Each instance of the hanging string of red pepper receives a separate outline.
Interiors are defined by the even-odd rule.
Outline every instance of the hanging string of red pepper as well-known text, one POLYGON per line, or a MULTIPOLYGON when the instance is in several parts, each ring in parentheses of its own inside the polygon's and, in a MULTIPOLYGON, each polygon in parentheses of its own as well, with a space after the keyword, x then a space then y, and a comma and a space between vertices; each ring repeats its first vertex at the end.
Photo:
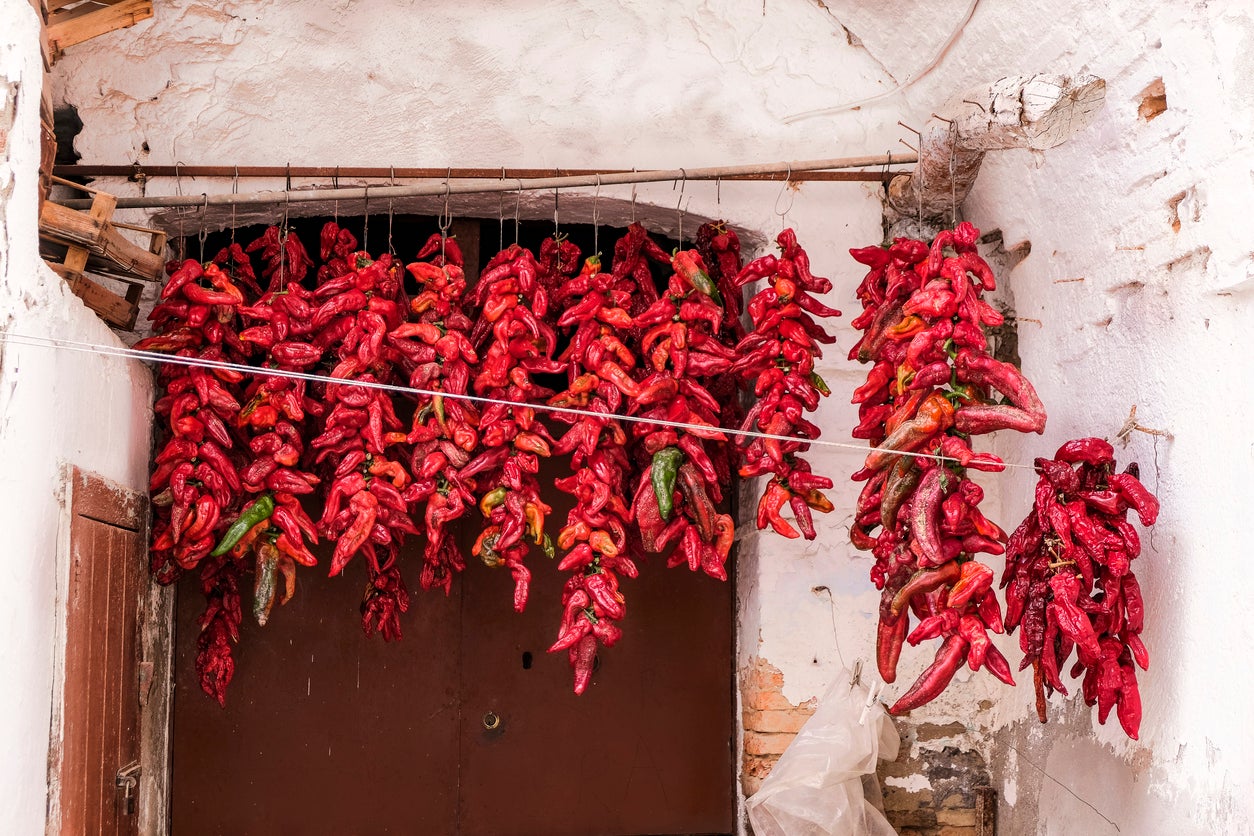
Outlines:
POLYGON ((1033 667, 1038 718, 1046 723, 1046 693, 1068 693, 1060 675, 1074 650, 1078 658, 1069 673, 1072 678, 1082 677, 1082 694, 1087 705, 1098 705, 1098 722, 1104 724, 1113 707, 1127 736, 1137 739, 1142 710, 1135 667, 1148 670, 1149 654, 1140 636, 1144 622, 1144 601, 1130 563, 1141 553, 1140 536, 1127 517, 1128 509, 1135 509, 1143 526, 1153 526, 1159 511, 1158 500, 1139 482, 1136 463, 1117 473, 1113 447, 1099 438, 1085 438, 1064 443, 1051 459, 1035 459, 1040 476, 1032 509, 1008 541, 1002 586, 1007 588, 1006 627, 1011 632, 1022 626, 1019 638, 1024 657, 1020 668, 1033 667))
MULTIPOLYGON (((462 471, 479 445, 479 413, 466 401, 434 394, 419 396, 407 441, 411 445, 410 470, 415 478, 401 494, 414 509, 415 519, 421 506, 426 535, 420 584, 425 591, 439 586, 449 595, 454 575, 466 566, 450 525, 475 507, 474 483, 462 471)), ((466 395, 472 372, 479 359, 468 338, 472 325, 461 304, 466 288, 463 255, 455 240, 436 234, 431 236, 407 269, 421 289, 410 303, 411 319, 390 332, 387 340, 401 355, 400 364, 411 387, 454 395, 466 395)))
MULTIPOLYGON (((757 429, 772 435, 816 439, 820 429, 801 415, 817 408, 820 397, 831 394, 825 382, 814 370, 814 360, 822 356, 819 345, 835 342, 811 316, 838 317, 841 311, 825 306, 811 294, 831 291, 831 281, 811 274, 808 256, 798 244, 792 230, 783 230, 777 239, 782 255, 766 255, 750 263, 734 280, 737 287, 762 279, 770 283, 749 302, 748 311, 755 330, 740 341, 732 369, 751 385, 756 401, 746 417, 741 429, 757 429)), ((784 441, 741 436, 736 440, 746 461, 739 474, 746 477, 767 475, 771 477, 759 502, 756 521, 758 529, 769 527, 787 538, 797 538, 799 532, 781 515, 786 504, 792 511, 801 535, 812 541, 816 536, 811 511, 830 512, 834 508, 820 490, 833 487, 832 479, 812 473, 809 463, 796 454, 810 449, 804 441, 784 441)))
POLYGON ((1001 471, 1005 466, 997 456, 972 450, 970 436, 1004 429, 1043 432, 1046 414, 1031 385, 1013 365, 992 358, 983 328, 1001 324, 1003 317, 982 298, 996 286, 993 273, 977 252, 978 229, 965 222, 938 234, 931 243, 900 238, 890 246, 851 250, 852 257, 871 268, 857 290, 864 312, 851 324, 864 333, 849 358, 873 364, 866 383, 853 394, 861 415, 853 436, 868 439, 875 447, 853 479, 866 482, 857 502, 850 536, 856 548, 873 552, 872 580, 881 592, 876 658, 883 680, 893 683, 903 644, 942 638, 935 660, 889 710, 903 714, 938 697, 964 662, 974 671, 986 666, 996 678, 1013 685, 1009 665, 986 633, 1004 631, 1000 605, 992 588, 993 570, 975 558, 976 553, 1003 554, 1006 534, 978 510, 984 491, 967 477, 967 469, 1001 471), (893 455, 903 450, 947 457, 941 460, 893 455), (911 633, 911 615, 920 621, 911 633))

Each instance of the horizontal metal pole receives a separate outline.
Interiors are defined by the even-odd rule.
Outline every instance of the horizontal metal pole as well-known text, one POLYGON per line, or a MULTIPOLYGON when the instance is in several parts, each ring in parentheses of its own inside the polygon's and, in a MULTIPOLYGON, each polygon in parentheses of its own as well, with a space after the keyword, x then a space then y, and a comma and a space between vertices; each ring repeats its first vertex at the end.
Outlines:
MULTIPOLYGON (((498 171, 489 169, 418 169, 340 168, 328 167, 290 168, 290 177, 341 177, 422 178, 438 182, 400 185, 388 184, 256 192, 128 197, 118 198, 117 208, 156 208, 231 205, 242 206, 334 200, 357 200, 508 192, 619 185, 686 180, 733 180, 738 179, 797 180, 825 173, 832 180, 878 180, 905 172, 871 171, 851 172, 839 170, 880 167, 917 162, 916 154, 896 154, 732 166, 633 171, 621 170, 550 174, 547 170, 523 169, 498 171)), ((176 176, 236 177, 236 168, 227 166, 185 167, 161 167, 170 174, 150 175, 148 169, 123 166, 61 166, 53 170, 59 176, 131 176, 139 172, 147 176, 176 176)), ((289 177, 287 166, 240 168, 238 176, 289 177)), ((90 200, 56 201, 70 208, 89 208, 90 200)))

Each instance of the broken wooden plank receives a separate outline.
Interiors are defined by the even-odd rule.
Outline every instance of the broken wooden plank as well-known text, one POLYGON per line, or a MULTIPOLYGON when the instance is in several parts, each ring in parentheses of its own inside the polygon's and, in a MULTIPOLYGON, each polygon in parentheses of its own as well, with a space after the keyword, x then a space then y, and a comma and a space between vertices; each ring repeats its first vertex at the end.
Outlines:
POLYGON ((153 16, 152 0, 121 0, 121 2, 104 5, 87 1, 69 9, 63 8, 49 13, 47 24, 48 40, 54 56, 72 46, 119 29, 128 27, 153 16))
POLYGON ((127 239, 107 219, 102 219, 46 201, 40 213, 40 236, 72 246, 83 246, 96 256, 112 265, 114 271, 149 281, 159 281, 163 273, 164 261, 160 254, 151 252, 127 239))
POLYGON ((55 163, 57 144, 54 128, 51 122, 41 118, 40 129, 39 205, 40 211, 51 187, 52 171, 55 163))
POLYGON ((70 288, 86 305, 108 323, 117 327, 129 330, 133 328, 137 319, 138 309, 137 299, 132 301, 119 296, 81 274, 72 274, 65 264, 48 263, 49 267, 66 281, 70 288))
MULTIPOLYGON (((63 263, 68 274, 73 277, 81 275, 86 268, 91 251, 87 246, 71 243, 63 263)), ((108 193, 98 192, 93 195, 93 203, 88 215, 92 219, 106 224, 111 217, 116 206, 116 198, 108 193)))

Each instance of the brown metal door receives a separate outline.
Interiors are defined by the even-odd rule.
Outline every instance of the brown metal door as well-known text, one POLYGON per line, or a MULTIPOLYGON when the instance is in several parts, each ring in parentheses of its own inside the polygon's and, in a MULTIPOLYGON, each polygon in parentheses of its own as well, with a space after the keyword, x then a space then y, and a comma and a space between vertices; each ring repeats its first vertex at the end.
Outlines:
MULTIPOLYGON (((404 640, 390 645, 363 636, 357 626, 364 573, 356 560, 343 578, 326 579, 316 571, 301 572, 296 598, 273 614, 264 631, 246 620, 225 711, 198 691, 194 670, 195 621, 204 605, 193 582, 179 589, 172 822, 175 835, 213 833, 373 834, 378 833, 547 834, 731 833, 734 828, 732 745, 732 598, 730 585, 666 566, 654 556, 639 580, 624 582, 629 608, 622 641, 607 653, 586 694, 574 696, 566 654, 546 654, 559 625, 561 573, 537 551, 528 561, 535 574, 531 602, 523 615, 512 612, 512 581, 507 573, 472 564, 455 585, 452 598, 413 589, 414 604, 403 619, 404 640), (484 729, 488 711, 501 718, 496 730, 484 729)), ((564 520, 568 497, 554 491, 554 526, 564 520)), ((419 543, 409 544, 401 564, 417 569, 419 543)))
MULTIPOLYGON (((250 618, 251 591, 243 590, 245 618, 225 710, 199 690, 194 667, 197 620, 205 605, 193 578, 179 585, 172 793, 173 834, 329 834, 454 833, 457 777, 459 600, 438 594, 417 596, 404 620, 405 639, 391 644, 365 637, 359 627, 359 604, 366 581, 363 561, 351 563, 343 577, 329 578, 320 570, 299 572, 297 593, 286 606, 276 607, 264 630, 250 618)), ((318 551, 322 567, 328 564, 329 549, 318 551)))
POLYGON ((72 492, 69 578, 66 593, 66 641, 60 760, 56 787, 59 791, 60 833, 138 834, 138 800, 133 789, 129 798, 115 786, 117 772, 140 761, 140 741, 138 669, 138 623, 141 595, 146 592, 145 541, 137 529, 143 524, 138 502, 99 479, 74 470, 69 488, 72 492))
MULTIPOLYGON (((463 836, 725 833, 734 831, 732 708, 733 607, 730 585, 681 569, 667 570, 664 557, 650 556, 638 579, 622 579, 628 610, 620 643, 601 651, 591 683, 583 695, 575 696, 566 652, 547 654, 561 620, 560 589, 566 577, 553 562, 536 553, 528 559, 534 590, 524 614, 512 612, 512 580, 507 571, 468 571, 464 579, 462 650, 462 782, 460 823, 463 836)), ((544 500, 554 506, 552 530, 559 529, 572 499, 554 489, 544 500)), ((551 484, 553 478, 542 473, 541 484, 551 484)))

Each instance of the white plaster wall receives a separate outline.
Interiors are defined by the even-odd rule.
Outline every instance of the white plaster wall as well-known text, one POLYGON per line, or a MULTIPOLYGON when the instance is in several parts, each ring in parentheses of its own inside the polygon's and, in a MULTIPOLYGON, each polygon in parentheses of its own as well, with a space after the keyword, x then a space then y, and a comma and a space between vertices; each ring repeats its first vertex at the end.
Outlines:
MULTIPOLYGON (((43 833, 47 799, 47 766, 52 695, 55 685, 55 606, 62 582, 58 575, 58 539, 62 524, 59 496, 62 463, 73 463, 133 489, 146 490, 151 388, 149 373, 137 363, 9 345, 0 345, 0 531, 4 531, 4 556, 0 563, 0 651, 0 741, 6 756, 0 760, 0 821, 5 833, 43 833)), ((0 232, 0 330, 10 333, 118 344, 114 336, 39 259, 36 224, 39 116, 42 70, 35 14, 26 2, 0 5, 0 83, 19 82, 16 123, 8 138, 8 159, 0 153, 0 195, 4 225, 0 232)))
MULTIPOLYGON (((1254 743, 1240 718, 1254 695, 1241 655, 1252 639, 1240 613, 1251 589, 1242 562, 1244 485, 1254 453, 1241 418, 1249 411, 1249 233, 1243 225, 1250 201, 1251 23, 1244 4, 1065 0, 1048 8, 1021 0, 981 4, 937 68, 885 102, 788 125, 782 116, 877 94, 915 76, 969 8, 967 0, 904 0, 888 8, 855 0, 721 0, 660 6, 653 2, 473 5, 443 2, 203 3, 161 0, 155 19, 72 50, 55 72, 57 99, 76 105, 86 126, 76 145, 86 163, 152 163, 673 167, 852 154, 900 149, 898 119, 917 127, 952 94, 1009 73, 1090 72, 1107 79, 1107 108, 1094 126, 1064 146, 1039 156, 1016 152, 990 156, 965 211, 979 227, 1003 229, 1007 248, 1031 240, 1032 255, 1005 278, 1022 318, 1020 351, 1052 417, 1045 437, 996 439, 996 449, 1010 461, 1029 462, 1071 436, 1113 435, 1135 403, 1142 423, 1172 431, 1171 442, 1136 433, 1120 460, 1138 459, 1165 508, 1137 569, 1148 595, 1152 670, 1141 678, 1145 712, 1140 743, 1125 741, 1116 725, 1095 729, 1083 707, 1050 707, 1057 721, 1041 729, 1031 717, 1030 683, 1006 690, 986 676, 960 674, 946 695, 911 719, 967 722, 971 743, 991 754, 1002 795, 1005 833, 1106 833, 1246 832, 1251 828, 1254 743), (1138 118, 1139 92, 1157 76, 1167 85, 1168 111, 1150 123, 1138 118), (1172 232, 1167 203, 1179 195, 1180 232, 1172 232)), ((821 693, 843 664, 872 659, 876 595, 867 578, 868 560, 848 547, 845 530, 856 489, 842 478, 860 465, 853 451, 820 451, 813 461, 841 484, 813 545, 745 531, 741 564, 742 659, 759 654, 785 673, 785 695, 797 703, 821 693)), ((812 183, 781 199, 777 185, 688 183, 689 212, 722 217, 768 237, 780 228, 779 207, 836 288, 828 301, 852 313, 859 272, 844 250, 879 240, 879 198, 865 185, 812 183)), ((1008 529, 1026 513, 1033 480, 1021 472, 990 479, 989 511, 1008 529)), ((854 337, 844 317, 822 370, 836 393, 849 392, 866 371, 843 360, 854 337)), ((674 228, 677 191, 664 184, 639 189, 640 209, 656 227, 674 228)), ((855 413, 838 394, 819 414, 826 439, 846 442, 855 413)), ((896 694, 930 661, 931 650, 906 651, 896 694)), ((183 182, 184 192, 230 189, 229 182, 183 182)), ((551 204, 533 197, 523 211, 539 216, 551 204)), ((174 193, 175 183, 157 180, 149 193, 174 193)), ((602 197, 625 199, 629 191, 605 189, 602 197)))

